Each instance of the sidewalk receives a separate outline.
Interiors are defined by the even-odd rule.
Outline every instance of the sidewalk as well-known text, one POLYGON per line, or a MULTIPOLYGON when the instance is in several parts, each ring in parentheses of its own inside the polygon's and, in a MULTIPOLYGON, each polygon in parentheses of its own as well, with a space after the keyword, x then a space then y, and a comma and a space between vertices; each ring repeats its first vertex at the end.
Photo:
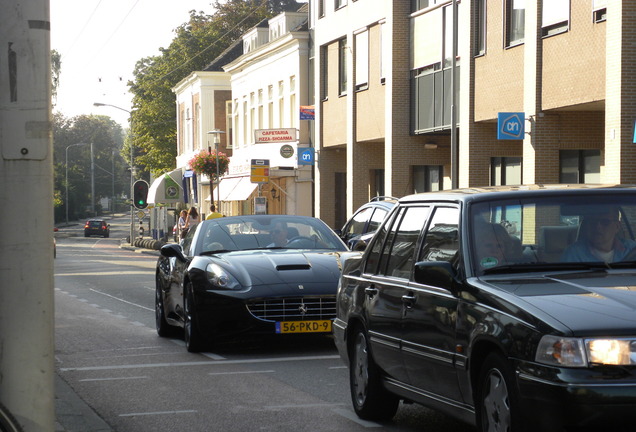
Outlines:
POLYGON ((55 432, 112 432, 111 427, 95 413, 91 407, 83 401, 65 381, 56 373, 55 376, 55 432))

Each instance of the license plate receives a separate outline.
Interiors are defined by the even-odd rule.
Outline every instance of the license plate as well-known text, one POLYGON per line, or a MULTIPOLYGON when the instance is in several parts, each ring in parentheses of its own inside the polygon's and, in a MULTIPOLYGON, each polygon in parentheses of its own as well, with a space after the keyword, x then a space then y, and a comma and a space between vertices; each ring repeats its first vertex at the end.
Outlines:
POLYGON ((276 322, 276 333, 284 334, 285 333, 313 333, 332 332, 332 320, 317 320, 315 321, 294 321, 276 322))

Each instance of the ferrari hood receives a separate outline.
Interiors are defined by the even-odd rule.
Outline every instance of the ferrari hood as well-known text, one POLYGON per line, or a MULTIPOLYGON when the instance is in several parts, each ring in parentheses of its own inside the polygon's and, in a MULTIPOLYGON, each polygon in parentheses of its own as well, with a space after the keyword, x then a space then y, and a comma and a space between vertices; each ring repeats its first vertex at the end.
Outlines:
MULTIPOLYGON (((224 267, 236 277, 244 288, 268 287, 275 291, 300 290, 306 294, 310 293, 321 294, 335 294, 340 273, 340 265, 339 252, 326 252, 284 249, 277 251, 252 251, 228 253, 223 256, 224 267)), ((277 294, 273 292, 268 294, 277 294)))

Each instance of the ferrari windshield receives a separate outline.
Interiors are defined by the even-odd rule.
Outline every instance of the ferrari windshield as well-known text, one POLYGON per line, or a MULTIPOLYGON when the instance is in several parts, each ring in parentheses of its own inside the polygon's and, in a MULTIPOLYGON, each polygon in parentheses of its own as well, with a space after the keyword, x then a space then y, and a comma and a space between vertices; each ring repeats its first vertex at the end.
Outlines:
POLYGON ((313 249, 342 251, 347 250, 345 245, 326 224, 317 218, 298 216, 276 215, 249 215, 213 219, 208 221, 204 221, 197 235, 195 254, 207 253, 217 251, 228 251, 262 249, 313 249))
POLYGON ((636 194, 566 194, 562 196, 547 198, 543 197, 481 202, 471 205, 470 234, 473 268, 476 275, 496 271, 498 267, 513 268, 517 266, 529 269, 557 263, 595 263, 605 265, 623 261, 635 261, 634 224, 636 220, 636 194))

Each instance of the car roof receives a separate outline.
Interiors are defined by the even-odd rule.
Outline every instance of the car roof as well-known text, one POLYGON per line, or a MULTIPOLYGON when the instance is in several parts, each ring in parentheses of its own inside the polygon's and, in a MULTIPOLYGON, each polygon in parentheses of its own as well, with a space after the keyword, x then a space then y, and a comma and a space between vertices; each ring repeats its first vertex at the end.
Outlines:
POLYGON ((398 198, 387 196, 376 196, 366 203, 360 206, 356 211, 356 212, 361 209, 369 207, 382 207, 390 209, 398 202, 398 198))
POLYGON ((532 195, 551 196, 595 193, 601 191, 605 193, 615 193, 636 192, 636 185, 628 185, 578 184, 534 184, 530 185, 495 186, 455 189, 436 192, 429 192, 410 195, 400 198, 399 202, 403 204, 408 203, 426 201, 434 201, 463 202, 512 198, 518 198, 522 195, 532 195))

